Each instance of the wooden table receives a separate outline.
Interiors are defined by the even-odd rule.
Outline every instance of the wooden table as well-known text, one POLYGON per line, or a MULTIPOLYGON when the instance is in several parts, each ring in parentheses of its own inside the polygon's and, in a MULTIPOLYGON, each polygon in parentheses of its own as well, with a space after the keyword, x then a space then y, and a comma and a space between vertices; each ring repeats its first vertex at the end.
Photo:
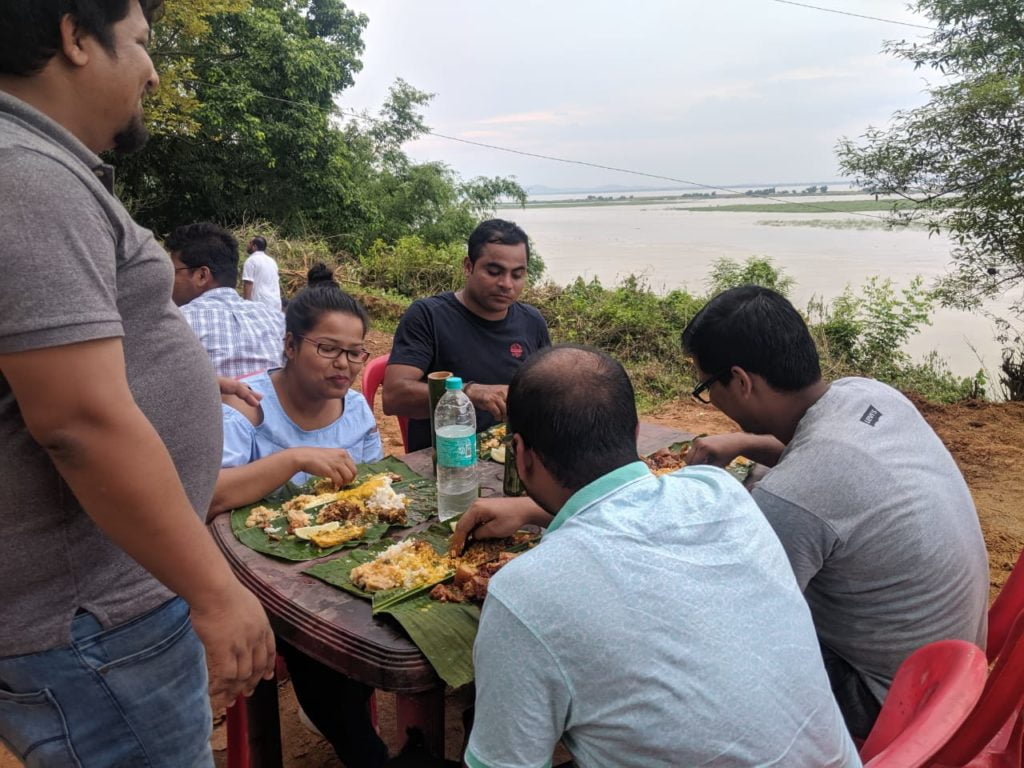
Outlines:
MULTIPOLYGON (((426 658, 389 616, 372 617, 370 603, 302 573, 311 562, 288 562, 265 556, 241 544, 231 532, 230 515, 219 515, 208 528, 239 580, 260 599, 276 633, 301 651, 341 673, 374 688, 397 694, 399 734, 413 724, 423 729, 429 747, 438 754, 443 754, 443 685, 426 658)), ((282 764, 276 682, 263 681, 248 702, 251 766, 279 768, 282 764)), ((689 433, 655 424, 641 424, 638 448, 641 456, 693 437, 689 433)), ((492 462, 481 463, 481 493, 485 496, 501 495, 503 466, 492 462)), ((428 477, 434 475, 429 448, 398 457, 419 474, 428 477)))

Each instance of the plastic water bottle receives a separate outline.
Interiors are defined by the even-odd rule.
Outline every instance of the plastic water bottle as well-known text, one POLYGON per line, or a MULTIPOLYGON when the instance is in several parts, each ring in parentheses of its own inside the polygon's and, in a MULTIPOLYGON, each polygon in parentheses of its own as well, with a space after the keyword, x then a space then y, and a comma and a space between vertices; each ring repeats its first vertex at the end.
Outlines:
POLYGON ((464 513, 478 496, 476 417, 474 406, 462 389, 462 378, 450 376, 445 383, 445 393, 438 402, 434 420, 436 440, 438 517, 443 521, 464 513))

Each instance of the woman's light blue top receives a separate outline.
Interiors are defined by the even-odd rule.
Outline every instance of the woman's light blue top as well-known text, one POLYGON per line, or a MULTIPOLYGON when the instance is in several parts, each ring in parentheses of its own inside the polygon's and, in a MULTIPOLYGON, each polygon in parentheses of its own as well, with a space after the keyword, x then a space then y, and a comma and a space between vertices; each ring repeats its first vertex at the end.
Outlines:
MULTIPOLYGON (((262 423, 255 427, 242 413, 227 405, 222 405, 224 437, 222 468, 241 466, 288 448, 301 447, 315 447, 338 448, 347 450, 355 463, 378 461, 383 455, 382 444, 372 411, 361 393, 351 390, 344 396, 344 414, 333 423, 316 430, 305 430, 297 426, 284 411, 270 378, 271 370, 246 379, 245 383, 264 397, 260 401, 263 417, 262 423)), ((291 478, 291 483, 302 484, 309 478, 308 474, 299 472, 291 478)))

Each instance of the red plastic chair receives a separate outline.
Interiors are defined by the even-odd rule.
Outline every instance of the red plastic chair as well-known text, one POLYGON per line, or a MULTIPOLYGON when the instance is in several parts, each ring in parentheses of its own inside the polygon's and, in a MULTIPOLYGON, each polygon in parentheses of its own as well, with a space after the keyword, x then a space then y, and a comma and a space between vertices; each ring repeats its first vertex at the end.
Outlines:
POLYGON ((925 765, 943 747, 969 715, 981 695, 986 679, 987 665, 984 652, 972 643, 960 640, 945 640, 929 644, 915 651, 900 666, 875 724, 860 750, 860 756, 866 768, 918 768, 925 765))
MULTIPOLYGON (((390 356, 386 354, 369 361, 366 365, 363 372, 363 384, 362 391, 372 411, 374 406, 376 394, 383 381, 386 368, 390 356)), ((397 417, 403 443, 404 450, 408 453, 408 419, 404 417, 397 417)))
POLYGON ((227 708, 227 745, 226 762, 227 768, 250 768, 250 756, 248 738, 248 720, 245 700, 244 696, 239 696, 233 704, 227 708))
POLYGON ((1024 551, 1022 551, 1010 576, 1004 585, 988 613, 988 635, 986 652, 990 663, 994 662, 1000 653, 1016 619, 1024 613, 1024 551))
POLYGON ((1024 613, 1012 626, 997 660, 989 675, 981 696, 971 713, 947 744, 935 756, 932 767, 977 768, 1021 768, 1022 760, 1024 721, 1022 710, 1024 703, 1024 613))

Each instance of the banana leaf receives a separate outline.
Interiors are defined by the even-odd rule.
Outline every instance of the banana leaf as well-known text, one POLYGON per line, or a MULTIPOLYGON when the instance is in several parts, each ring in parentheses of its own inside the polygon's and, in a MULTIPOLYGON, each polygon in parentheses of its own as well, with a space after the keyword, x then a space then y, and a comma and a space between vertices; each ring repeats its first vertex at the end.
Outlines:
MULTIPOLYGON (((392 543, 388 541, 373 544, 363 549, 350 551, 330 561, 313 565, 304 572, 339 588, 372 601, 372 614, 389 614, 400 624, 447 685, 459 687, 473 681, 472 651, 480 616, 480 609, 472 603, 449 603, 432 600, 427 593, 437 582, 410 589, 398 589, 370 594, 357 587, 350 579, 352 568, 370 561, 392 543)), ((414 537, 428 541, 440 554, 447 550, 451 534, 451 525, 436 523, 414 537)), ((521 551, 529 547, 530 541, 510 547, 508 551, 521 551)))
POLYGON ((491 448, 485 448, 483 445, 484 441, 492 437, 498 432, 502 430, 506 430, 506 423, 498 423, 478 434, 477 438, 478 442, 478 456, 480 460, 491 460, 491 448))
MULTIPOLYGON (((303 572, 360 597, 371 599, 373 603, 373 614, 389 614, 400 624, 447 685, 459 687, 473 681, 472 650, 479 621, 480 609, 473 604, 444 603, 431 599, 425 592, 435 585, 431 584, 420 588, 382 592, 371 595, 353 584, 350 578, 351 570, 361 564, 372 560, 393 542, 388 541, 374 544, 362 549, 350 551, 331 561, 313 565, 303 572)), ((427 538, 436 547, 433 535, 427 538)), ((443 537, 442 547, 447 545, 447 537, 443 537)))
POLYGON ((401 625, 447 685, 457 688, 472 682, 474 678, 472 652, 479 623, 480 610, 476 605, 465 603, 442 603, 434 600, 424 593, 390 606, 381 612, 392 616, 401 625))
MULTIPOLYGON (((232 530, 238 540, 255 551, 285 560, 304 561, 319 558, 349 548, 380 540, 391 526, 385 523, 368 527, 362 537, 328 548, 321 548, 312 543, 293 536, 286 536, 278 540, 272 539, 261 527, 247 528, 245 522, 253 506, 277 507, 297 495, 311 492, 315 479, 301 486, 297 486, 290 483, 261 502, 234 510, 230 513, 232 530)), ((358 484, 375 474, 390 472, 403 478, 393 483, 395 491, 406 495, 411 503, 407 508, 407 522, 403 527, 408 527, 424 522, 436 513, 436 487, 433 481, 421 477, 400 460, 389 456, 380 461, 358 466, 358 474, 352 484, 358 484)), ((270 526, 287 531, 287 519, 283 515, 272 520, 270 526)))
MULTIPOLYGON (((395 542, 390 539, 373 544, 362 549, 352 551, 330 561, 313 565, 304 572, 350 593, 373 601, 374 613, 389 605, 407 598, 433 587, 437 582, 411 589, 403 588, 372 593, 366 592, 352 582, 350 576, 352 570, 356 567, 372 560, 395 542)), ((413 537, 428 541, 440 555, 446 552, 451 532, 450 527, 445 524, 436 523, 413 537)))
MULTIPOLYGON (((251 549, 270 556, 292 561, 305 561, 319 558, 347 548, 356 547, 371 542, 379 541, 390 527, 386 522, 367 528, 362 537, 327 548, 320 548, 312 542, 289 535, 278 540, 272 539, 260 528, 244 528, 244 516, 243 518, 243 530, 235 532, 236 538, 251 549)), ((287 530, 287 518, 281 517, 271 521, 271 525, 287 530)))

